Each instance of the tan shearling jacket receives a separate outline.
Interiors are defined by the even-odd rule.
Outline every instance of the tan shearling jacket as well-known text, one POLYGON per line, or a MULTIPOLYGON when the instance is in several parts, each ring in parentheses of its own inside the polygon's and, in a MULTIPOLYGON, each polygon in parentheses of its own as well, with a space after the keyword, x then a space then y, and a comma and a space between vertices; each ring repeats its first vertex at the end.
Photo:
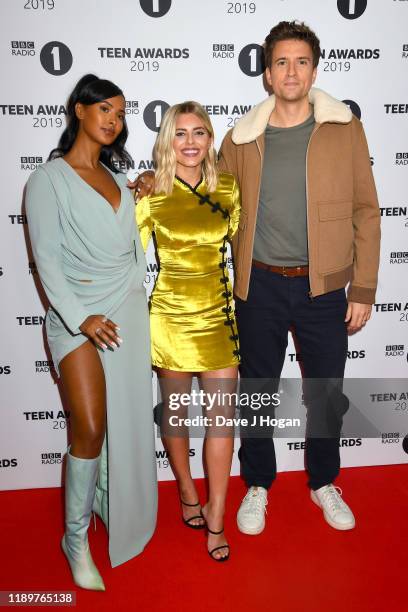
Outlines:
MULTIPOLYGON (((344 287, 349 283, 348 301, 369 304, 375 303, 380 247, 380 213, 367 144, 362 124, 351 112, 348 106, 319 89, 313 87, 308 95, 313 108, 316 123, 309 142, 306 159, 306 186, 310 292, 313 297, 344 287)), ((232 173, 237 179, 241 190, 242 206, 239 228, 233 240, 235 267, 234 291, 237 297, 247 300, 264 155, 264 132, 275 105, 275 97, 272 95, 249 111, 225 137, 221 147, 219 165, 220 170, 232 173)))

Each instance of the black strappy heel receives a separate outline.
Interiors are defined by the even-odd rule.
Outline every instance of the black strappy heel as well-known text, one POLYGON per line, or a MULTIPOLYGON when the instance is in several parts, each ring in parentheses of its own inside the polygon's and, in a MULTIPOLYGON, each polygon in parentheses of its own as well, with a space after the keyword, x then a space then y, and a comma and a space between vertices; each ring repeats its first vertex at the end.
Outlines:
MULTIPOLYGON (((200 514, 193 516, 188 519, 186 519, 182 516, 183 523, 188 527, 195 530, 204 529, 206 526, 205 518, 203 516, 200 509, 200 514), (205 523, 201 524, 191 524, 191 521, 196 519, 203 519, 205 523)), ((185 502, 180 498, 181 504, 187 507, 195 507, 200 506, 200 503, 198 502, 194 504, 190 504, 185 502)))
MULTIPOLYGON (((211 550, 207 550, 209 555, 214 561, 219 562, 224 562, 228 560, 230 556, 230 547, 228 544, 224 544, 216 547, 211 550), (224 548, 228 548, 228 553, 226 556, 222 557, 215 557, 214 554, 217 551, 224 548)), ((213 535, 220 535, 224 532, 224 528, 223 528, 219 531, 214 531, 209 528, 208 524, 206 524, 207 532, 213 535)), ((201 514, 202 519, 203 518, 205 522, 206 520, 201 510, 200 514, 201 514)))

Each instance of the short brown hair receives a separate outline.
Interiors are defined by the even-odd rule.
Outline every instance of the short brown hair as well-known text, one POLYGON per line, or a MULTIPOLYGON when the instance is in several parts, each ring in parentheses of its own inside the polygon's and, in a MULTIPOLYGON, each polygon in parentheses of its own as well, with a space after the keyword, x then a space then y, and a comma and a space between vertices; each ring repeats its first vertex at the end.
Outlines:
POLYGON ((265 40, 264 48, 265 62, 266 66, 270 69, 272 62, 272 52, 277 42, 290 39, 295 39, 303 41, 309 44, 311 48, 313 56, 313 66, 317 67, 321 55, 320 42, 315 33, 303 22, 299 22, 295 20, 290 22, 286 21, 282 21, 272 28, 265 40))

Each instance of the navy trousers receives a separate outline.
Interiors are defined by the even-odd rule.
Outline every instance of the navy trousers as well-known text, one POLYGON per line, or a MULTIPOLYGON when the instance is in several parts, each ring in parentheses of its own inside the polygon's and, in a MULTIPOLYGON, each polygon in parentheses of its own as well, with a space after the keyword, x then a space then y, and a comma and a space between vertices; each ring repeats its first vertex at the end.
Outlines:
MULTIPOLYGON (((305 452, 306 467, 309 475, 309 486, 315 490, 334 481, 339 472, 340 466, 339 441, 343 415, 348 406, 348 401, 342 392, 342 383, 347 355, 347 329, 344 321, 347 308, 347 302, 344 288, 310 299, 308 277, 287 277, 252 266, 248 298, 246 302, 236 298, 236 312, 241 352, 240 374, 245 386, 245 379, 251 379, 252 386, 255 379, 271 379, 276 390, 285 358, 289 329, 294 330, 296 346, 300 350, 302 371, 311 401, 304 394, 308 413, 305 452), (319 420, 330 424, 330 435, 319 435, 319 420), (322 392, 322 387, 328 379, 334 380, 335 391, 322 392)), ((276 459, 273 439, 271 435, 263 438, 242 437, 240 453, 242 475, 247 485, 269 488, 276 476, 276 459)))

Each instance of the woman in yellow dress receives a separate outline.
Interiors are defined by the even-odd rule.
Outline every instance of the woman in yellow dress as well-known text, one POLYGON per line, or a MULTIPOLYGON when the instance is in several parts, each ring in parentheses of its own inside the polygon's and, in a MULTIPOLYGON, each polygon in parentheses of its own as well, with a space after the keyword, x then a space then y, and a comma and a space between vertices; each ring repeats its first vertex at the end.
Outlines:
POLYGON ((202 391, 220 400, 221 393, 235 393, 239 360, 239 350, 231 288, 227 271, 226 244, 237 230, 240 208, 238 187, 233 175, 217 173, 213 128, 209 118, 202 106, 195 102, 187 102, 170 107, 164 116, 154 150, 156 169, 154 194, 141 199, 136 208, 136 216, 144 249, 153 234, 159 262, 160 272, 150 301, 150 317, 153 364, 157 371, 163 397, 162 435, 179 487, 184 524, 195 529, 208 528, 208 553, 215 561, 226 561, 229 556, 229 548, 223 532, 223 518, 233 450, 233 428, 216 428, 214 414, 231 415, 235 407, 219 401, 205 412, 208 426, 204 447, 204 454, 209 483, 209 499, 201 509, 190 470, 188 429, 181 423, 187 412, 179 403, 177 411, 168 402, 177 394, 190 393, 193 375, 199 376, 202 391))

